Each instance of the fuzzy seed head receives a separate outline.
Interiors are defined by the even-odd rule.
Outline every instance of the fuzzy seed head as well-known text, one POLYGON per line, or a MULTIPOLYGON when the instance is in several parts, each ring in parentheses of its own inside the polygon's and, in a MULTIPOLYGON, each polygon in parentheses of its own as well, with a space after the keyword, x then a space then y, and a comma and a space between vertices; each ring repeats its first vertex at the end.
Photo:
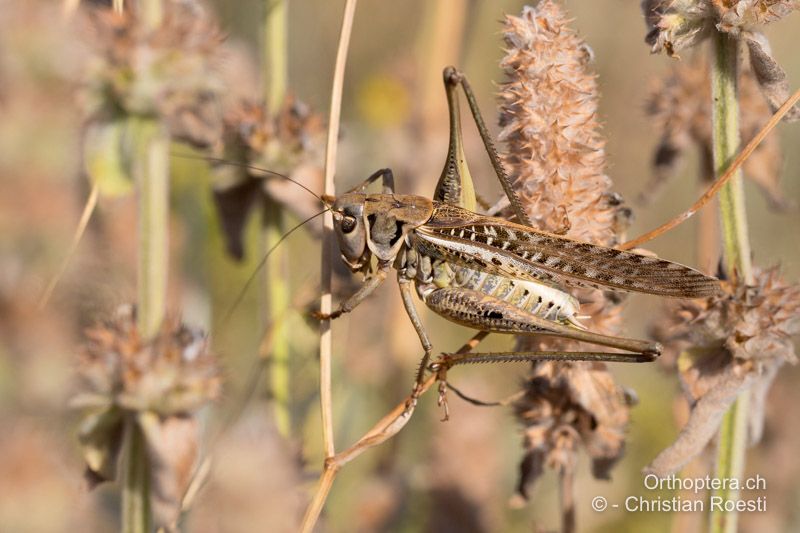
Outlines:
POLYGON ((529 488, 543 472, 545 467, 572 474, 575 468, 578 450, 583 446, 591 461, 593 475, 599 479, 609 479, 611 469, 621 456, 624 447, 625 431, 629 418, 628 407, 631 396, 614 382, 613 376, 601 365, 568 365, 540 364, 534 366, 532 374, 525 383, 525 398, 514 406, 518 420, 525 426, 524 443, 526 454, 522 464, 518 493, 527 499, 529 488))
POLYGON ((73 398, 72 405, 83 410, 78 435, 86 466, 86 477, 90 487, 116 479, 125 440, 135 431, 141 433, 151 487, 150 503, 156 528, 165 527, 171 531, 180 516, 181 503, 199 456, 200 426, 194 415, 197 410, 219 396, 221 384, 220 372, 215 360, 207 351, 207 338, 202 332, 185 327, 174 316, 165 319, 160 332, 151 340, 142 339, 137 328, 133 306, 120 307, 112 319, 87 331, 87 343, 79 362, 79 375, 83 384, 82 391, 73 398))
POLYGON ((311 190, 321 190, 324 137, 323 122, 320 116, 290 94, 279 109, 272 113, 262 105, 246 98, 232 105, 226 114, 223 141, 219 157, 226 161, 233 161, 239 165, 216 165, 214 198, 222 224, 229 254, 240 260, 244 255, 244 228, 251 213, 262 206, 265 198, 284 207, 301 219, 307 219, 320 209, 317 200, 297 185, 272 174, 278 172, 304 184, 311 190), (271 172, 259 171, 265 168, 271 172))
POLYGON ((290 94, 285 100, 281 108, 271 114, 264 106, 251 101, 240 101, 227 112, 225 118, 225 146, 236 151, 246 151, 248 160, 251 164, 268 168, 275 171, 287 173, 306 160, 311 160, 317 153, 323 131, 323 122, 319 114, 313 113, 308 106, 290 94))
POLYGON ((660 324, 655 334, 662 339, 667 349, 666 357, 676 363, 682 387, 692 408, 688 421, 674 442, 655 458, 647 470, 659 476, 674 474, 703 451, 718 432, 723 416, 743 391, 751 391, 748 415, 748 441, 753 445, 760 440, 763 432, 765 399, 772 383, 784 363, 797 361, 792 336, 800 333, 800 286, 787 284, 778 276, 777 267, 765 270, 755 270, 755 285, 725 286, 725 292, 707 299, 675 303, 665 323, 660 324))
POLYGON ((613 244, 617 237, 614 229, 619 209, 610 190, 611 182, 605 172, 604 143, 597 118, 598 95, 595 75, 586 70, 593 52, 568 24, 569 20, 559 5, 551 1, 543 1, 536 7, 525 7, 520 17, 506 16, 504 30, 506 53, 500 64, 508 76, 499 93, 501 134, 500 139, 507 147, 504 163, 533 223, 550 231, 563 229, 568 220, 569 236, 594 243, 613 244))

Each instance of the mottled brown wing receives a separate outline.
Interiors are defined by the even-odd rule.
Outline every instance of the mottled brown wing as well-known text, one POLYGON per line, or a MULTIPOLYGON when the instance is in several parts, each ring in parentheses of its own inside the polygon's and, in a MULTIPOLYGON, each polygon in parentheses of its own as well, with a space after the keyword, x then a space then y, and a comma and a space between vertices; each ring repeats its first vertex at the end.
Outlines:
POLYGON ((595 245, 539 231, 498 218, 480 215, 451 205, 436 203, 433 214, 426 224, 416 229, 422 248, 465 266, 509 277, 569 285, 639 292, 671 297, 694 298, 715 294, 719 289, 719 281, 684 265, 657 258, 595 245))

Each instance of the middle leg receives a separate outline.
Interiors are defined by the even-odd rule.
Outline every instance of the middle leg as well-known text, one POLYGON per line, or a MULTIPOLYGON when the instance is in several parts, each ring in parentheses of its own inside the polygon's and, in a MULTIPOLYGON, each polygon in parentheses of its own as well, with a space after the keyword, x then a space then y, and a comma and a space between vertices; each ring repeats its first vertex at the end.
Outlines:
POLYGON ((417 397, 421 388, 430 358, 432 349, 432 345, 413 300, 413 281, 404 276, 399 270, 398 273, 398 282, 403 303, 407 314, 419 338, 424 351, 424 354, 417 372, 415 381, 413 397, 417 397))

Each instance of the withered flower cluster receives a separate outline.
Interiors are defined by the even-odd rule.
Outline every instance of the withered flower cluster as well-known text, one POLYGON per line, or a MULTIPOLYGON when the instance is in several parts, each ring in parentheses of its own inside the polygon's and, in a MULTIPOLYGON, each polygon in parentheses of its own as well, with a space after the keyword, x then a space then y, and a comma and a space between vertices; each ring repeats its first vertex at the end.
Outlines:
POLYGON ((320 190, 323 137, 322 119, 290 94, 279 109, 267 110, 249 77, 258 69, 242 50, 224 40, 212 12, 197 0, 165 0, 162 23, 154 28, 149 27, 134 2, 121 14, 105 8, 86 9, 95 56, 87 74, 87 113, 90 117, 85 140, 87 166, 90 175, 105 194, 126 193, 130 191, 129 151, 140 133, 133 118, 155 118, 162 121, 173 140, 206 150, 234 165, 218 165, 214 184, 215 196, 229 252, 236 258, 243 257, 242 230, 258 201, 269 198, 304 219, 320 209, 312 197, 295 186, 255 167, 281 173, 308 183, 312 190, 320 190))
POLYGON ((151 482, 151 501, 155 523, 169 526, 178 518, 182 498, 195 467, 199 444, 198 410, 220 395, 221 375, 215 359, 207 350, 207 338, 202 331, 189 329, 173 316, 165 320, 158 335, 150 341, 142 339, 136 325, 135 309, 131 306, 121 306, 112 319, 87 330, 87 342, 79 362, 78 371, 82 384, 81 391, 71 403, 84 411, 78 435, 87 467, 87 478, 92 485, 116 479, 123 443, 137 427, 144 436, 151 482))
MULTIPOLYGON (((708 62, 696 56, 673 64, 665 76, 654 83, 647 101, 646 110, 655 131, 662 132, 653 157, 653 182, 645 188, 641 199, 645 204, 653 201, 661 188, 676 173, 680 160, 685 153, 695 145, 700 153, 700 174, 703 180, 713 179, 710 75, 708 62)), ((793 202, 786 198, 780 185, 781 169, 783 164, 781 147, 777 136, 769 134, 744 163, 743 168, 745 176, 757 184, 773 208, 781 210, 793 207, 793 202)), ((743 143, 749 142, 767 122, 771 115, 769 106, 759 89, 751 68, 742 68, 739 76, 740 130, 743 143)))
MULTIPOLYGON (((651 45, 654 52, 664 51, 674 57, 681 50, 695 46, 716 31, 723 32, 742 40, 747 46, 753 73, 773 111, 777 110, 789 97, 789 86, 785 72, 772 55, 769 43, 765 35, 757 30, 757 26, 771 23, 781 19, 800 7, 798 0, 642 0, 642 7, 648 28, 646 42, 651 45)), ((785 116, 785 120, 800 120, 800 108, 796 107, 785 116)))
POLYGON ((622 452, 629 415, 628 407, 633 398, 614 381, 613 377, 602 364, 553 364, 536 364, 525 383, 525 397, 514 405, 516 416, 525 426, 525 456, 520 466, 521 471, 517 493, 527 500, 529 496, 529 486, 544 473, 545 467, 551 468, 564 475, 573 476, 581 446, 585 449, 591 460, 592 474, 599 479, 608 479, 612 468, 622 452))
MULTIPOLYGON (((571 237, 605 245, 616 245, 630 217, 630 210, 622 205, 622 199, 611 190, 611 180, 605 173, 604 143, 597 119, 598 94, 595 76, 586 69, 593 53, 571 27, 567 15, 557 3, 546 0, 533 7, 524 7, 520 17, 507 16, 504 28, 506 54, 501 63, 507 74, 507 81, 501 86, 500 105, 501 140, 506 144, 505 165, 533 223, 548 231, 564 232, 571 237)), ((601 363, 536 363, 525 388, 526 395, 514 405, 518 418, 525 428, 525 456, 519 493, 527 494, 526 487, 542 474, 544 465, 554 468, 563 476, 573 477, 579 449, 584 448, 592 460, 595 477, 607 478, 611 467, 623 453, 625 431, 629 418, 628 396, 601 363)), ((575 292, 579 300, 592 302, 582 309, 593 317, 588 325, 592 330, 612 334, 618 331, 620 320, 619 301, 599 291, 586 289, 575 292)), ((518 350, 556 349, 571 350, 581 349, 575 341, 523 337, 518 340, 518 350)))
POLYGON ((675 357, 683 389, 692 406, 690 419, 675 442, 658 456, 649 467, 650 471, 663 476, 676 472, 685 464, 701 453, 716 432, 722 417, 740 393, 748 388, 752 391, 749 416, 749 442, 754 443, 760 440, 763 428, 765 396, 779 369, 786 362, 795 363, 797 359, 792 336, 800 333, 800 286, 787 283, 779 277, 778 268, 756 271, 754 286, 725 284, 725 292, 707 299, 676 302, 669 306, 669 314, 659 325, 656 333, 666 344, 671 356, 675 357))
MULTIPOLYGON (((725 293, 705 300, 670 304, 666 318, 653 329, 667 348, 665 359, 676 362, 683 388, 692 409, 689 419, 674 444, 659 454, 647 470, 662 476, 671 474, 702 452, 717 431, 725 413, 742 391, 750 390, 749 423, 749 440, 751 444, 759 440, 762 432, 765 396, 779 368, 787 361, 795 362, 794 347, 789 336, 797 333, 800 314, 800 288, 783 282, 774 269, 756 270, 752 287, 743 281, 727 285, 725 293)), ((737 1, 703 0, 645 1, 642 5, 649 30, 646 40, 655 52, 663 50, 670 55, 699 43, 715 32, 723 32, 746 43, 750 63, 740 62, 739 95, 742 139, 751 139, 790 95, 785 73, 772 56, 766 38, 755 27, 781 19, 800 6, 796 1, 762 0, 737 1), (756 85, 763 96, 758 98, 756 85)), ((648 108, 662 134, 655 158, 656 179, 660 180, 671 170, 678 155, 692 143, 698 144, 703 158, 703 177, 714 175, 711 160, 711 103, 708 67, 695 58, 687 64, 675 67, 669 77, 655 89, 648 108)), ((764 190, 773 206, 781 208, 790 206, 779 187, 780 153, 776 139, 768 138, 745 165, 745 173, 764 190)), ((785 116, 786 121, 800 117, 800 111, 796 107, 785 116)))
POLYGON ((224 87, 215 67, 223 37, 211 13, 201 3, 194 1, 168 0, 163 3, 163 19, 158 27, 150 28, 133 2, 121 13, 102 8, 86 9, 95 57, 87 75, 88 110, 95 124, 103 124, 125 116, 157 117, 164 120, 173 138, 200 147, 211 146, 218 141, 222 132, 222 114, 218 101, 224 87))
POLYGON ((305 184, 313 191, 321 190, 324 127, 321 117, 292 95, 287 95, 282 106, 272 112, 252 98, 244 99, 232 104, 225 114, 222 153, 226 161, 235 163, 217 165, 214 192, 214 197, 222 222, 229 254, 238 259, 244 256, 243 232, 246 222, 255 208, 267 198, 284 207, 302 220, 317 212, 321 207, 315 199, 296 185, 272 174, 277 171, 305 184))

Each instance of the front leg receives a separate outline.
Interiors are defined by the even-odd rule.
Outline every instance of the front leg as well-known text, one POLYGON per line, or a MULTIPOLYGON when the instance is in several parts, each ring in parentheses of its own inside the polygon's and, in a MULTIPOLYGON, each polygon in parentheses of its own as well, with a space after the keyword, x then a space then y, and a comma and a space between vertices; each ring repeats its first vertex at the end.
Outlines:
POLYGON ((366 279, 358 291, 341 303, 337 309, 329 314, 325 314, 318 312, 313 312, 311 315, 320 320, 327 319, 335 319, 345 313, 349 313, 380 286, 384 282, 387 277, 390 263, 378 263, 378 270, 371 276, 366 279))

